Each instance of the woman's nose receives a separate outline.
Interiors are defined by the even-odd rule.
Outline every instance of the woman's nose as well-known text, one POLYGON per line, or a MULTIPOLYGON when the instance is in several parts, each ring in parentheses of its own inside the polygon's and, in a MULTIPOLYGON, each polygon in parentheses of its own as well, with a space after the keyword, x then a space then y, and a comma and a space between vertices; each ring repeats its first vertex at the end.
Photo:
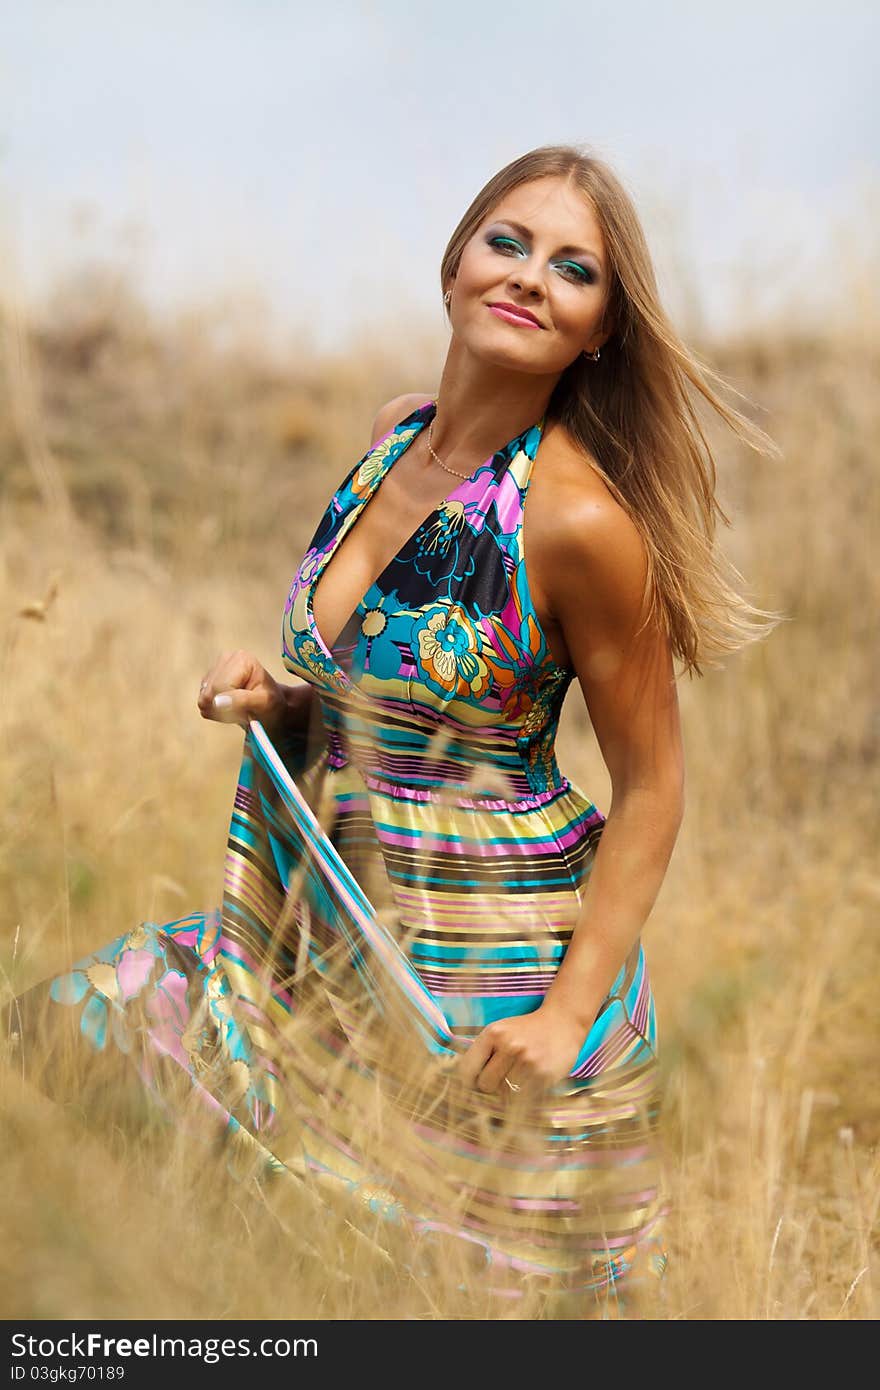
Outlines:
POLYGON ((526 292, 542 293, 542 282, 540 272, 527 261, 519 263, 515 271, 511 271, 509 282, 513 287, 526 292))

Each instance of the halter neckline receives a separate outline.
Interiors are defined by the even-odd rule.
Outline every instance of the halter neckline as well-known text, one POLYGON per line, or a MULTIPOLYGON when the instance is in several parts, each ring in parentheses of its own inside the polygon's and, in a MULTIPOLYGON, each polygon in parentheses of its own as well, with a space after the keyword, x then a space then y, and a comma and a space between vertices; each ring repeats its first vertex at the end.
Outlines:
POLYGON ((353 684, 335 656, 340 639, 360 609, 366 595, 381 581, 397 558, 425 526, 431 523, 449 505, 459 500, 458 494, 474 486, 476 477, 488 466, 493 465, 494 482, 498 480, 521 451, 529 460, 529 478, 546 423, 546 410, 538 421, 511 438, 507 443, 487 456, 467 477, 461 477, 455 486, 402 541, 379 575, 374 578, 342 625, 332 647, 328 647, 320 633, 313 613, 313 599, 318 583, 337 550, 395 463, 436 415, 437 398, 432 397, 409 414, 372 447, 353 471, 353 476, 368 466, 373 455, 383 450, 377 467, 364 492, 349 509, 332 544, 321 556, 310 582, 306 602, 306 619, 313 638, 324 657, 331 662, 338 677, 342 678, 347 688, 353 684))

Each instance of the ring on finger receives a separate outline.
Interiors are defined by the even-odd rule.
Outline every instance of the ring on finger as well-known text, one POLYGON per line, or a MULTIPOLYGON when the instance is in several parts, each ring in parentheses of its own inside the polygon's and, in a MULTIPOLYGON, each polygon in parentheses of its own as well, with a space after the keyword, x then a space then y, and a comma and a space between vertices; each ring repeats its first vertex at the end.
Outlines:
POLYGON ((512 1082, 508 1077, 504 1077, 505 1081, 509 1088, 514 1092, 520 1092, 521 1088, 519 1084, 512 1082))

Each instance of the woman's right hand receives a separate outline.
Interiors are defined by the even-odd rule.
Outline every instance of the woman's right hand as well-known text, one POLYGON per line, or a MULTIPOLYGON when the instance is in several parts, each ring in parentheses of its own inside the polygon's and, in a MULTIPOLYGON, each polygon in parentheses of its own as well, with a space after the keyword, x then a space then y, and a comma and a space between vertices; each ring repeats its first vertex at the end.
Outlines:
POLYGON ((283 688, 250 653, 240 650, 220 654, 201 682, 197 703, 203 718, 224 723, 237 723, 247 731, 250 719, 258 719, 269 732, 276 730, 283 721, 288 710, 283 688))

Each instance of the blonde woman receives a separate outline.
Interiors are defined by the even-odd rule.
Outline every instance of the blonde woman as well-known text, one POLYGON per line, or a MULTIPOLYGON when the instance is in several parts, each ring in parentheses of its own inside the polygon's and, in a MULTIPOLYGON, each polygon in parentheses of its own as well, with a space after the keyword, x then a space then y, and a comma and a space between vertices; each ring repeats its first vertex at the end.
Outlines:
POLYGON ((718 507, 713 460, 690 399, 694 390, 753 448, 771 453, 770 441, 715 393, 716 377, 682 344, 661 307, 646 242, 630 197, 605 162, 572 146, 536 148, 499 171, 474 199, 449 241, 439 276, 452 335, 437 389, 397 397, 378 410, 369 447, 335 490, 293 579, 282 620, 282 660, 297 683, 280 684, 247 652, 224 653, 206 675, 197 698, 201 715, 246 729, 222 908, 136 931, 19 1000, 19 1030, 29 1005, 65 1005, 94 1050, 137 1035, 151 1061, 140 1073, 158 1091, 169 1049, 196 1086, 222 1101, 230 1129, 263 1147, 274 1169, 311 1170, 334 1190, 352 1192, 418 1239, 413 1268, 427 1270, 432 1241, 471 1253, 488 1288, 508 1296, 535 1287, 583 1316, 619 1314, 631 1292, 655 1286, 667 1263, 658 1129, 657 1026, 642 937, 683 821, 685 776, 674 661, 689 675, 769 630, 777 616, 752 607, 730 583, 714 544, 718 507), (568 689, 584 701, 613 785, 607 815, 557 765, 554 739, 568 689), (321 816, 331 850, 300 816, 285 777, 321 816), (175 1021, 149 1007, 175 976, 175 1021), (381 1126, 371 1126, 371 1085, 387 1097, 381 1126), (373 1023, 381 1017, 396 1042, 381 1049, 373 1023), (444 1065, 413 1083, 418 1057, 444 1065))

